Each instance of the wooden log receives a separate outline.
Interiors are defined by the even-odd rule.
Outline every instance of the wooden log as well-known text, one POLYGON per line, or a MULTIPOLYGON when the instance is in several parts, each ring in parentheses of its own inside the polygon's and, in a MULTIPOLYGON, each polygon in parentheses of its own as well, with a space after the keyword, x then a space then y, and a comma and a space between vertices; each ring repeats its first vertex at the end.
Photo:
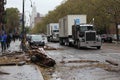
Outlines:
POLYGON ((114 62, 116 61, 109 60, 107 60, 105 61, 115 66, 118 66, 118 63, 114 62))
POLYGON ((32 54, 31 59, 31 61, 35 63, 39 63, 43 65, 48 67, 52 67, 56 64, 55 61, 56 60, 52 60, 54 59, 48 57, 46 54, 46 53, 43 48, 38 48, 38 50, 30 51, 30 54, 32 54))

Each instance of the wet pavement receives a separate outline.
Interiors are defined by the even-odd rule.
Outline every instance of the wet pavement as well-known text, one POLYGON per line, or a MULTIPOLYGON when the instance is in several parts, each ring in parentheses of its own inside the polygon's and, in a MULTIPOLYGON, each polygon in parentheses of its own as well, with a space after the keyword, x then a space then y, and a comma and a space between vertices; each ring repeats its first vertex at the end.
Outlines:
POLYGON ((0 67, 0 70, 4 72, 7 72, 9 74, 5 75, 0 75, 0 80, 43 80, 43 76, 42 78, 41 73, 37 67, 38 66, 32 65, 26 65, 22 66, 13 66, 9 67, 11 66, 6 66, 0 67))
POLYGON ((63 48, 60 50, 47 50, 47 55, 51 56, 54 60, 55 59, 57 64, 56 64, 55 68, 51 69, 54 71, 49 70, 49 69, 42 72, 44 75, 49 73, 50 78, 44 80, 120 80, 120 49, 119 51, 120 47, 118 45, 114 44, 103 44, 102 49, 98 50, 94 48, 90 48, 76 49, 72 47, 61 46, 57 43, 48 43, 48 45, 54 47, 52 46, 59 48, 63 48), (114 66, 106 62, 106 60, 113 60, 117 61, 119 65, 118 66, 114 66))
MULTIPOLYGON (((40 70, 39 69, 37 65, 29 64, 28 66, 27 64, 22 66, 16 66, 18 65, 14 66, 0 66, 0 72, 6 73, 4 74, 0 74, 0 80, 44 80, 40 70)), ((1 55, 8 53, 8 52, 21 51, 20 47, 20 43, 22 43, 18 40, 14 41, 16 42, 12 41, 10 45, 10 46, 4 53, 0 52, 0 56, 1 55)), ((9 54, 11 54, 10 52, 9 54)))

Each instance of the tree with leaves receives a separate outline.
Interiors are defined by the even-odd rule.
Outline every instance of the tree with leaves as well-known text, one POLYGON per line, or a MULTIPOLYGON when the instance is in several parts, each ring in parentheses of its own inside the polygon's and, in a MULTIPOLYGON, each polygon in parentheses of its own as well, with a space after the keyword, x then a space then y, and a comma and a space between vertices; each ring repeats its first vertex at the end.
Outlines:
POLYGON ((20 19, 19 21, 20 17, 19 19, 19 12, 17 8, 7 8, 6 11, 5 20, 6 18, 6 31, 9 32, 13 32, 14 30, 19 28, 20 19))
POLYGON ((59 19, 69 14, 86 14, 87 16, 87 23, 91 23, 94 18, 94 23, 96 28, 99 32, 99 33, 103 34, 104 32, 104 34, 111 33, 109 29, 111 29, 111 24, 113 25, 112 27, 116 28, 115 30, 117 34, 119 33, 118 30, 118 24, 120 24, 120 0, 68 0, 64 3, 63 3, 55 8, 55 9, 56 10, 50 11, 49 12, 45 17, 42 22, 37 25, 36 26, 34 30, 34 32, 42 32, 36 28, 38 28, 41 29, 45 31, 46 30, 46 26, 47 24, 53 22, 51 23, 58 22, 59 19))

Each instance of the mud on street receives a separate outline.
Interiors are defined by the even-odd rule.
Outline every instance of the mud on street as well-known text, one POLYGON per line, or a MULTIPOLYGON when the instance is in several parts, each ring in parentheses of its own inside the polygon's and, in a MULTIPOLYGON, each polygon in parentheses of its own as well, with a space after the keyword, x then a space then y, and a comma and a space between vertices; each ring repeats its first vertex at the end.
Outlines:
POLYGON ((120 46, 119 44, 109 43, 105 43, 103 44, 101 49, 91 48, 87 48, 77 49, 72 47, 64 46, 59 45, 59 43, 47 43, 45 47, 44 48, 32 47, 32 49, 27 51, 28 52, 22 53, 17 47, 19 46, 20 42, 18 41, 14 42, 10 50, 14 48, 12 48, 13 47, 17 48, 10 52, 5 53, 0 56, 0 80, 120 80, 120 50, 120 46), (18 51, 13 51, 15 50, 17 50, 18 51), (37 56, 37 60, 36 58, 37 56))
POLYGON ((57 49, 58 50, 46 50, 47 55, 49 56, 56 61, 56 63, 55 67, 49 68, 42 68, 40 69, 45 80, 120 80, 120 49, 120 45, 112 43, 113 44, 105 43, 103 44, 101 49, 99 50, 98 50, 95 48, 90 48, 76 49, 72 47, 61 46, 57 43, 48 43, 48 45, 57 49))

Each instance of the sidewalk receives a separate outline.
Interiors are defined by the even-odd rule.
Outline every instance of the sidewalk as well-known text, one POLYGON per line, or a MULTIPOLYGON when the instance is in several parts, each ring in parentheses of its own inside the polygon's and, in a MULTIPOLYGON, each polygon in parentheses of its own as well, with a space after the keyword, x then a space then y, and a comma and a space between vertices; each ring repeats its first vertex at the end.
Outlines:
MULTIPOLYGON (((37 65, 31 64, 26 64, 22 66, 16 66, 18 65, 12 66, 0 66, 0 71, 8 73, 8 75, 0 75, 0 80, 44 80, 42 74, 37 65)), ((10 47, 4 52, 7 53, 17 51, 18 51, 22 50, 20 49, 20 45, 21 41, 17 40, 14 42, 13 40, 10 45, 10 47)), ((5 53, 0 52, 0 55, 4 54, 5 53)), ((1 44, 0 46, 0 51, 1 51, 1 44)))
MULTIPOLYGON (((11 41, 10 46, 8 49, 6 49, 4 53, 7 53, 16 51, 20 51, 20 45, 21 41, 17 40, 14 42, 15 41, 11 41)), ((0 55, 4 54, 2 53, 1 44, 0 45, 0 55)))
POLYGON ((18 40, 14 41, 16 42, 12 41, 9 48, 7 49, 12 52, 13 51, 20 51, 20 45, 21 41, 18 40))

